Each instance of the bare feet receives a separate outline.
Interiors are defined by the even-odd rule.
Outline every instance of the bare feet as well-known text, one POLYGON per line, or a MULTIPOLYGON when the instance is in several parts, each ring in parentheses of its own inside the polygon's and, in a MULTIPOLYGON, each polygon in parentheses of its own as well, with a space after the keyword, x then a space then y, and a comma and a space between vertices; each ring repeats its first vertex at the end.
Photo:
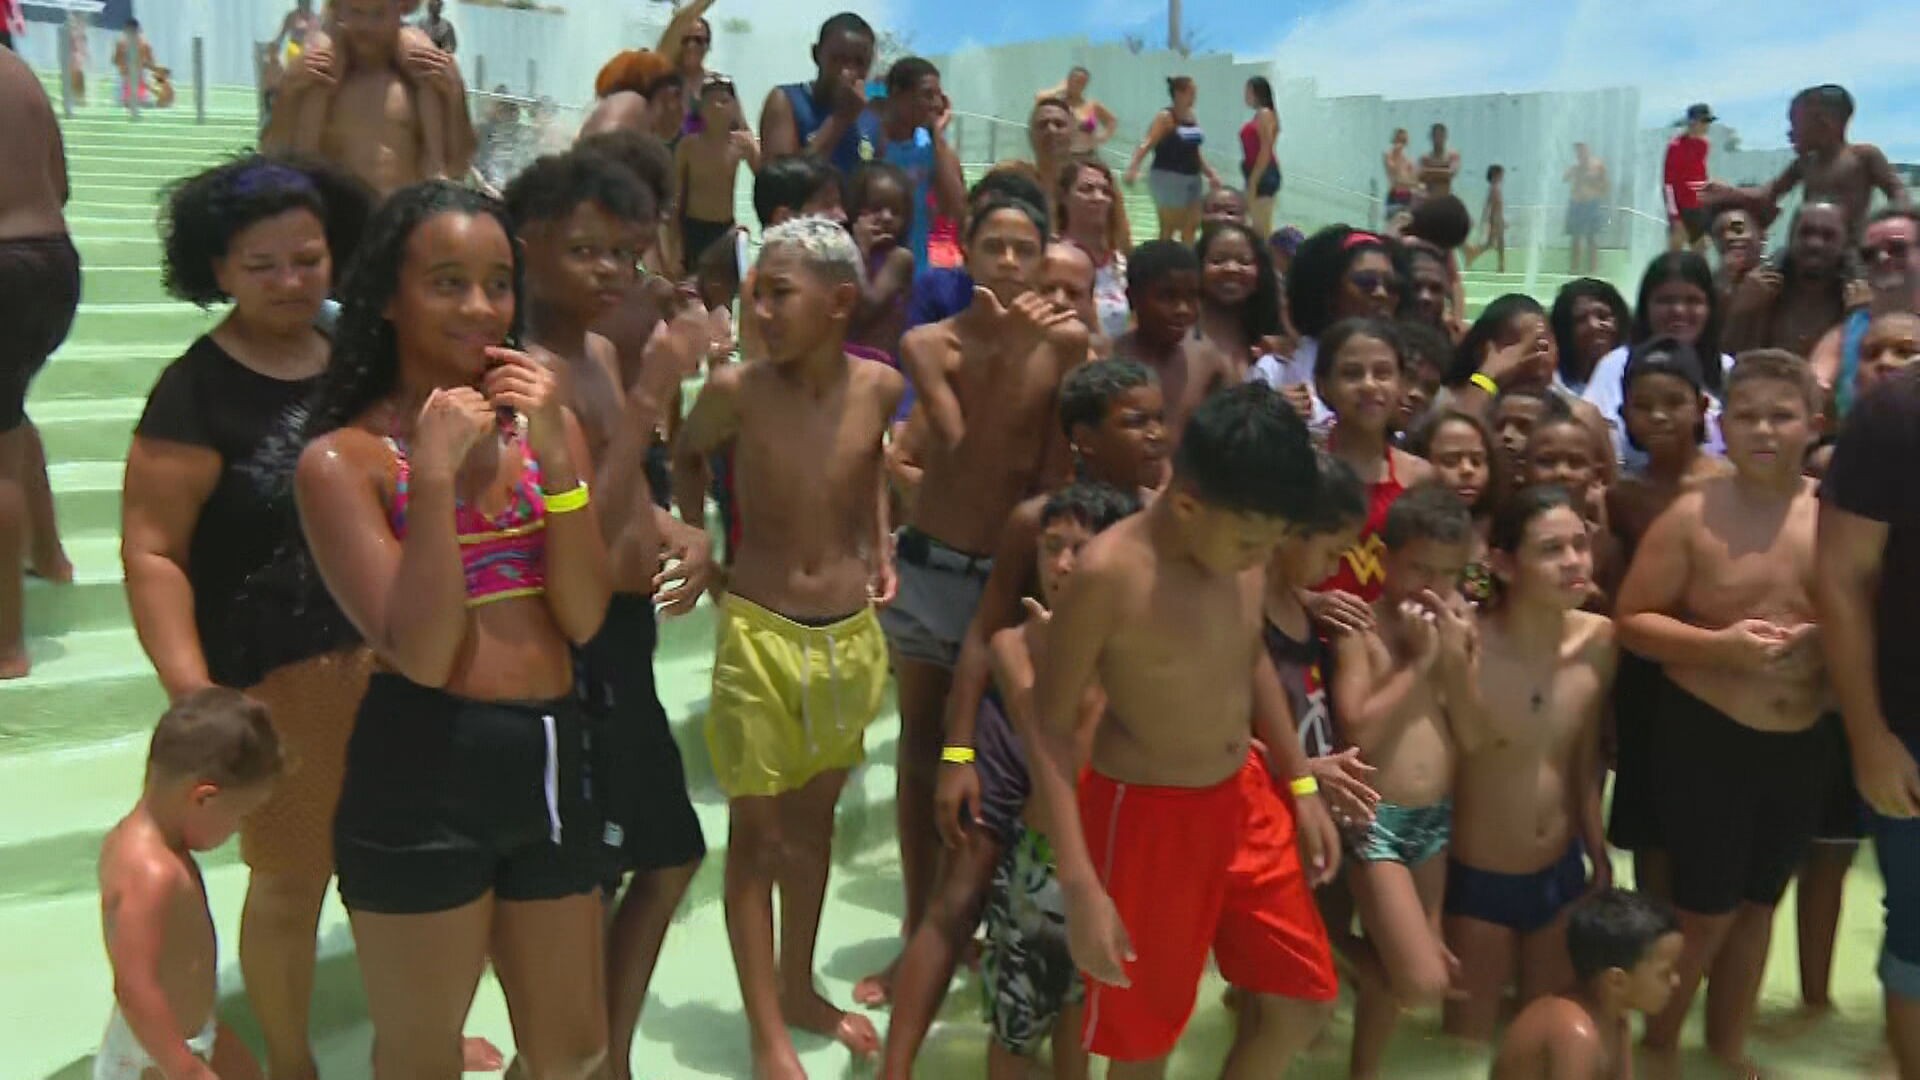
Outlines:
MULTIPOLYGON (((891 989, 901 957, 897 954, 882 971, 863 978, 856 983, 852 996, 856 1004, 869 1008, 878 1008, 890 1004, 891 989)), ((972 962, 978 964, 978 954, 976 950, 972 962)))
POLYGON ((24 678, 30 673, 31 662, 26 649, 23 645, 8 649, 0 650, 0 680, 24 678))
POLYGON ((506 1064, 502 1051, 488 1040, 481 1037, 463 1037, 462 1046, 463 1072, 501 1072, 506 1064))
POLYGON ((857 1058, 867 1058, 877 1054, 881 1045, 876 1029, 866 1017, 837 1008, 811 988, 800 995, 783 994, 781 1004, 783 1017, 792 1026, 832 1038, 848 1048, 857 1058))
POLYGON ((787 1043, 777 1048, 766 1048, 755 1052, 753 1074, 754 1080, 806 1080, 806 1073, 791 1043, 787 1043))
POLYGON ((71 584, 73 579, 73 566, 62 551, 56 549, 50 556, 35 555, 24 568, 26 575, 60 585, 71 584))

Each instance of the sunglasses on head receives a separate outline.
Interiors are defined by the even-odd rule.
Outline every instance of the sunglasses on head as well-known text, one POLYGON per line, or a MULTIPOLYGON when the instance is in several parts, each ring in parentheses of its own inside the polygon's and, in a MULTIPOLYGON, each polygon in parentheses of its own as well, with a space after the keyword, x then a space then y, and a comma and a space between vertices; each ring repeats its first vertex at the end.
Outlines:
POLYGON ((1397 295, 1401 293, 1403 285, 1398 277, 1390 273, 1375 271, 1361 271, 1348 274, 1347 281, 1362 293, 1382 291, 1397 295))

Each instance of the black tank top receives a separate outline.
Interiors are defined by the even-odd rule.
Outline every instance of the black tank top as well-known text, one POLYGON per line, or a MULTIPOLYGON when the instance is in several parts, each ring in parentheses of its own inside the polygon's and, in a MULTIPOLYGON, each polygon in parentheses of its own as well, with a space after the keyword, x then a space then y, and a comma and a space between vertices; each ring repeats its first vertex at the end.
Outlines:
POLYGON ((1182 120, 1168 109, 1167 112, 1174 124, 1172 130, 1155 144, 1151 170, 1186 175, 1198 175, 1201 171, 1201 148, 1204 141, 1204 133, 1196 119, 1182 120))

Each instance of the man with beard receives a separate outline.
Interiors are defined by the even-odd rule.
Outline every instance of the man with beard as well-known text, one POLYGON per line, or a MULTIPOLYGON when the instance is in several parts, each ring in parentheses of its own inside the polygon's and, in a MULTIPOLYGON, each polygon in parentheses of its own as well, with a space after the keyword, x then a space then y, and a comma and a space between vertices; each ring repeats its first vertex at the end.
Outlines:
POLYGON ((1855 380, 1861 361, 1861 344, 1872 321, 1883 315, 1920 312, 1920 224, 1913 210, 1890 207, 1878 212, 1867 224, 1861 251, 1870 298, 1866 306, 1853 308, 1839 324, 1829 329, 1809 355, 1815 377, 1833 393, 1829 416, 1835 421, 1844 420, 1856 398, 1855 380))
POLYGON ((1846 276, 1842 273, 1848 244, 1846 209, 1833 202, 1813 202, 1803 205, 1793 218, 1786 255, 1750 273, 1732 295, 1724 344, 1733 354, 1756 348, 1780 348, 1805 358, 1826 330, 1839 321, 1845 310, 1846 276))

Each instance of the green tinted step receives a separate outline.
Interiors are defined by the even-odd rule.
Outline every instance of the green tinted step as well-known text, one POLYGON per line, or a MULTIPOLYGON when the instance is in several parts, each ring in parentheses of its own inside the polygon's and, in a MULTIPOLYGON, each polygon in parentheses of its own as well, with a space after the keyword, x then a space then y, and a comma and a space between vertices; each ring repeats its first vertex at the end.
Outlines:
POLYGON ((49 465, 49 477, 61 528, 74 533, 116 530, 120 514, 120 492, 125 466, 119 462, 54 462, 49 465))
POLYGON ((183 350, 196 337, 213 326, 218 317, 189 304, 171 301, 155 303, 95 304, 83 301, 68 340, 76 344, 125 344, 148 348, 156 346, 174 346, 183 350))
POLYGON ((67 208, 69 214, 89 221, 104 220, 137 220, 151 224, 155 221, 156 207, 151 201, 133 201, 105 202, 75 199, 67 208))
POLYGON ((42 403, 137 397, 144 400, 164 366, 185 349, 187 342, 170 350, 150 344, 110 346, 69 344, 51 358, 33 382, 29 399, 30 410, 38 411, 42 403))
POLYGON ((64 546, 75 571, 73 582, 59 585, 28 576, 25 582, 25 630, 32 637, 56 637, 70 633, 113 629, 132 625, 124 588, 117 532, 95 530, 82 533, 70 532, 64 536, 64 546))
POLYGON ((150 228, 145 235, 131 236, 120 236, 76 229, 72 239, 80 254, 83 270, 97 265, 115 267, 142 267, 158 276, 162 258, 162 245, 157 232, 150 228))
MULTIPOLYGON (((92 213, 82 214, 69 209, 67 220, 70 230, 75 234, 93 238, 119 240, 144 240, 153 241, 157 239, 155 224, 151 215, 144 219, 134 217, 92 213)), ((154 183, 161 183, 163 178, 155 178, 154 183)))
MULTIPOLYGON (((83 261, 83 280, 82 295, 88 302, 122 303, 145 303, 164 302, 170 300, 162 285, 161 276, 154 264, 134 265, 90 264, 83 261)), ((151 214, 151 207, 144 209, 151 214)))
POLYGON ((165 707, 164 695, 131 628, 68 633, 53 637, 29 636, 28 644, 34 671, 25 679, 0 681, 0 753, 11 755, 42 749, 88 745, 146 729, 165 707))
POLYGON ((97 398, 91 400, 51 402, 36 408, 32 415, 45 445, 50 461, 124 461, 134 426, 144 406, 143 399, 131 397, 97 398))

